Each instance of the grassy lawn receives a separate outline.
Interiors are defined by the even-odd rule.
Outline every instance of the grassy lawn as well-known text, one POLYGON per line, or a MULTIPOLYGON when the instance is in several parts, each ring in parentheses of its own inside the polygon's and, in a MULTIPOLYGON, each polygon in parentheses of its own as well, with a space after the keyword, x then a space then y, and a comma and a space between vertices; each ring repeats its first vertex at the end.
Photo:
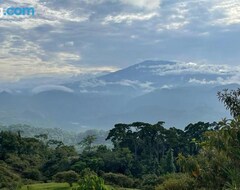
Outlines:
POLYGON ((21 188, 21 190, 71 190, 70 186, 68 185, 70 184, 64 183, 44 183, 42 184, 36 184, 30 185, 26 185, 21 188))
MULTIPOLYGON (((70 188, 69 184, 65 183, 44 183, 46 184, 42 183, 44 184, 36 184, 30 185, 26 185, 21 188, 21 190, 70 190, 73 188, 70 188)), ((138 189, 134 189, 120 188, 114 188, 110 186, 108 186, 110 190, 136 190, 138 189)))

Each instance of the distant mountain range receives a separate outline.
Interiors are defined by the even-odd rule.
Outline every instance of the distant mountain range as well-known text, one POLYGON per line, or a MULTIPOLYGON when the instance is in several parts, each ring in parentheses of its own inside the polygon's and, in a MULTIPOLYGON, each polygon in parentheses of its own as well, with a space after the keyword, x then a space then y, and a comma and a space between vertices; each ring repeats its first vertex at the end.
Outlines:
POLYGON ((0 121, 4 124, 8 124, 21 123, 33 125, 37 127, 59 127, 65 129, 82 130, 91 128, 108 129, 112 127, 116 123, 125 123, 137 121, 151 122, 164 121, 168 127, 174 126, 180 128, 184 128, 189 122, 206 121, 217 121, 224 117, 229 117, 228 113, 223 106, 218 100, 216 95, 218 91, 226 88, 235 89, 240 86, 235 76, 239 71, 234 68, 221 65, 212 65, 163 61, 146 61, 115 72, 98 77, 60 84, 51 83, 33 87, 17 88, 0 92, 0 121))

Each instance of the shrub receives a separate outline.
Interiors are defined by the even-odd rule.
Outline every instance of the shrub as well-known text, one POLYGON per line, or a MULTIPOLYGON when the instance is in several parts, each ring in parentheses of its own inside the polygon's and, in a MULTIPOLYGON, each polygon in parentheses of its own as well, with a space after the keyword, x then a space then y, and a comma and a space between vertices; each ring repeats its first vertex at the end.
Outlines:
POLYGON ((163 183, 164 179, 161 177, 156 176, 158 175, 152 174, 146 174, 148 175, 144 175, 142 178, 141 189, 146 190, 155 190, 155 187, 160 184, 163 183))
POLYGON ((36 169, 28 169, 24 171, 23 174, 23 175, 25 178, 37 181, 41 180, 41 173, 36 169))
POLYGON ((69 183, 70 187, 71 185, 71 188, 73 183, 78 181, 79 177, 77 173, 71 170, 69 171, 60 172, 55 175, 54 174, 54 178, 53 176, 55 182, 61 182, 59 183, 64 182, 69 183))
POLYGON ((9 190, 13 190, 17 189, 21 187, 21 178, 12 171, 10 169, 7 165, 0 163, 0 189, 4 189, 4 188, 9 190))
POLYGON ((107 190, 109 189, 105 186, 104 181, 104 180, 96 175, 90 175, 86 176, 82 179, 79 181, 79 185, 76 189, 75 187, 74 190, 107 190))
POLYGON ((167 175, 164 177, 165 179, 163 183, 156 188, 156 190, 194 190, 195 188, 195 179, 193 178, 187 174, 184 174, 181 173, 177 174, 171 174, 167 175))
POLYGON ((103 176, 104 180, 110 184, 115 185, 126 188, 130 188, 133 187, 134 183, 134 181, 131 177, 130 179, 129 177, 122 174, 108 173, 107 173, 103 174, 103 176))
POLYGON ((89 168, 86 168, 80 172, 80 178, 82 179, 86 176, 94 175, 98 175, 96 173, 89 168))

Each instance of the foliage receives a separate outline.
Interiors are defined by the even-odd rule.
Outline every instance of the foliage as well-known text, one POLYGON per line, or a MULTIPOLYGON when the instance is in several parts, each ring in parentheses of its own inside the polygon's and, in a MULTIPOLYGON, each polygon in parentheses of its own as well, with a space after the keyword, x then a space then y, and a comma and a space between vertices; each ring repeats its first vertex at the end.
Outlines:
POLYGON ((144 190, 155 190, 155 187, 160 184, 163 183, 164 179, 163 177, 160 177, 154 174, 146 174, 148 175, 144 175, 142 178, 140 188, 144 190))
POLYGON ((165 171, 168 173, 174 173, 176 170, 175 164, 174 163, 173 150, 171 149, 169 150, 168 150, 165 163, 165 171))
POLYGON ((96 139, 96 136, 94 135, 89 135, 83 139, 83 140, 78 144, 84 148, 83 150, 90 152, 92 148, 92 145, 96 139))
MULTIPOLYGON (((211 123, 199 122, 187 125, 184 130, 173 128, 164 128, 164 122, 159 122, 155 124, 136 122, 129 124, 116 124, 112 130, 110 130, 106 139, 112 142, 114 148, 104 145, 96 145, 97 140, 94 131, 86 133, 84 137, 80 135, 78 139, 83 147, 83 151, 76 152, 76 146, 70 145, 65 145, 60 139, 52 139, 48 132, 35 134, 31 137, 24 135, 23 127, 14 131, 1 130, 0 135, 0 188, 15 189, 20 186, 22 182, 27 183, 34 183, 38 181, 42 181, 47 182, 53 179, 58 182, 67 182, 71 185, 81 179, 77 189, 90 189, 104 190, 108 188, 104 185, 103 179, 109 184, 121 187, 137 187, 145 190, 152 190, 156 188, 157 190, 192 189, 240 189, 240 118, 239 114, 240 104, 239 96, 240 94, 240 88, 236 91, 230 91, 226 90, 218 93, 219 98, 234 117, 234 119, 211 123)), ((105 133, 101 133, 103 138, 105 133)))
POLYGON ((14 190, 20 187, 21 187, 22 183, 21 185, 21 180, 20 176, 19 176, 12 171, 11 170, 5 163, 1 162, 0 163, 0 189, 6 188, 10 190, 14 190))
POLYGON ((230 90, 226 89, 222 92, 218 92, 218 97, 220 101, 222 101, 227 109, 230 110, 231 115, 235 118, 239 116, 240 114, 240 88, 236 89, 238 90, 230 90))
POLYGON ((133 187, 134 183, 134 180, 131 178, 127 176, 122 174, 110 173, 105 173, 103 176, 104 180, 108 183, 114 185, 116 185, 122 187, 129 188, 133 187))
POLYGON ((195 179, 191 177, 187 174, 183 174, 180 173, 176 174, 169 174, 163 177, 165 178, 165 179, 163 183, 156 188, 156 190, 194 190, 195 188, 195 179))
POLYGON ((38 181, 42 180, 41 179, 41 175, 40 171, 36 169, 29 168, 27 169, 23 172, 23 174, 24 178, 33 180, 38 181))
POLYGON ((78 190, 107 190, 109 189, 105 186, 104 181, 104 180, 96 175, 87 175, 89 176, 84 176, 84 178, 79 181, 79 187, 73 189, 78 190))
POLYGON ((55 182, 67 182, 72 188, 73 183, 77 182, 79 178, 79 176, 76 172, 69 170, 71 171, 68 171, 60 172, 54 175, 53 177, 55 182))
POLYGON ((90 135, 93 135, 97 137, 96 141, 95 141, 94 145, 99 145, 103 144, 109 146, 112 144, 105 140, 108 134, 108 131, 93 129, 84 131, 77 133, 71 131, 67 131, 59 128, 44 128, 29 126, 30 125, 14 124, 16 125, 2 126, 0 124, 0 131, 9 131, 15 133, 19 131, 21 132, 21 136, 24 137, 33 138, 33 137, 45 142, 49 139, 54 140, 61 141, 66 145, 75 145, 79 142, 83 140, 85 138, 90 135))

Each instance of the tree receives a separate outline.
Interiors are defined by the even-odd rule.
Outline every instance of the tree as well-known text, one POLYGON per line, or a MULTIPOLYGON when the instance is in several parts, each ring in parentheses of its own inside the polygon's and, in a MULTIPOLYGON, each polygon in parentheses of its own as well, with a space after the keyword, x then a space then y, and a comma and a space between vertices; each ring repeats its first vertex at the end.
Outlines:
POLYGON ((69 171, 60 172, 55 175, 54 174, 54 178, 53 176, 55 182, 59 182, 60 183, 65 182, 69 184, 71 188, 73 184, 73 183, 77 182, 79 179, 79 175, 75 172, 71 170, 69 171))
POLYGON ((47 139, 48 139, 48 135, 46 134, 38 134, 40 135, 35 135, 34 137, 42 141, 42 142, 46 143, 47 139))
POLYGON ((191 155, 195 155, 199 153, 200 147, 200 143, 204 141, 205 139, 205 138, 204 134, 208 131, 212 131, 217 129, 218 125, 218 123, 214 122, 212 123, 198 122, 193 124, 191 123, 185 127, 184 131, 185 135, 185 143, 187 146, 188 151, 187 153, 191 155))
POLYGON ((65 144, 61 141, 55 140, 50 139, 52 140, 48 140, 47 145, 51 147, 56 148, 63 146, 65 144))
POLYGON ((174 162, 173 151, 172 149, 169 149, 166 156, 165 165, 166 163, 165 168, 165 172, 168 173, 173 173, 177 170, 176 169, 174 162))
POLYGON ((217 124, 213 129, 207 129, 207 125, 201 125, 200 129, 206 132, 202 135, 201 143, 199 143, 201 149, 197 155, 184 157, 183 155, 179 155, 178 161, 177 161, 180 166, 182 171, 189 173, 197 179, 198 186, 207 189, 240 189, 240 149, 239 151, 240 143, 240 99, 239 101, 240 93, 240 89, 233 91, 235 90, 230 91, 226 90, 218 93, 219 98, 230 111, 234 119, 229 120, 225 119, 217 124))
POLYGON ((40 181, 41 179, 41 174, 39 170, 37 169, 29 168, 27 169, 23 172, 23 174, 24 178, 31 179, 31 180, 40 181))
POLYGON ((86 151, 90 152, 92 148, 92 144, 95 142, 96 138, 96 136, 94 135, 89 135, 83 139, 79 144, 81 146, 85 149, 83 150, 88 150, 86 151))
POLYGON ((49 178, 59 172, 70 170, 71 164, 71 162, 77 155, 75 148, 72 146, 68 146, 64 145, 59 147, 51 151, 51 153, 48 158, 42 165, 41 170, 45 176, 49 178))
POLYGON ((225 107, 229 110, 230 110, 231 115, 235 118, 239 116, 240 114, 240 88, 236 89, 238 90, 230 90, 226 89, 221 92, 218 92, 218 97, 220 101, 224 103, 225 107))
POLYGON ((12 153, 20 153, 21 149, 21 137, 18 136, 18 134, 6 131, 7 132, 2 131, 1 133, 0 131, 0 159, 3 160, 5 159, 7 154, 12 153))
POLYGON ((0 162, 0 189, 6 189, 13 190, 17 189, 21 187, 21 178, 10 169, 6 164, 1 161, 0 162))

